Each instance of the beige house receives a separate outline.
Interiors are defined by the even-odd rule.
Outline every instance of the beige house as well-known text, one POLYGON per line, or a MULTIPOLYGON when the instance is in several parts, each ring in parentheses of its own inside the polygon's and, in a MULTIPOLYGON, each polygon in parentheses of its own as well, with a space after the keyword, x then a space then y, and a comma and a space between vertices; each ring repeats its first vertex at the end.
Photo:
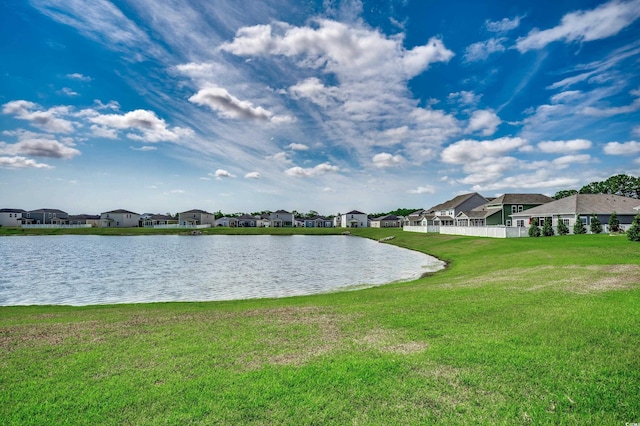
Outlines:
POLYGON ((182 226, 193 226, 206 225, 215 226, 215 215, 206 211, 197 209, 193 209, 188 211, 182 212, 178 214, 178 223, 182 226))
POLYGON ((101 227, 114 227, 121 228, 140 227, 140 214, 126 210, 119 209, 115 210, 101 213, 100 217, 100 221, 101 227))

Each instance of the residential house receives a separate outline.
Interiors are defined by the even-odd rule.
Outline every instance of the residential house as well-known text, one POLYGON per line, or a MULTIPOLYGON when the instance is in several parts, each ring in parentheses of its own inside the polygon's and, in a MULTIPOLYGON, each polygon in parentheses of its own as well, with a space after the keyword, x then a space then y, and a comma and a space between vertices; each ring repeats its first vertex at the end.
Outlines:
POLYGON ((373 228, 381 228, 398 227, 402 227, 403 222, 404 218, 394 215, 388 215, 370 220, 370 225, 373 228))
POLYGON ((93 227, 99 227, 101 220, 99 215, 80 214, 78 215, 70 215, 68 220, 69 225, 90 225, 93 227))
POLYGON ((553 201, 553 198, 540 194, 516 193, 518 194, 505 194, 499 197, 492 199, 485 204, 477 207, 469 211, 462 211, 456 215, 456 226, 512 226, 511 214, 522 212, 531 208, 553 201))
POLYGON ((294 214, 284 210, 279 210, 270 214, 269 218, 271 223, 271 227, 294 227, 295 221, 294 214))
POLYGON ((250 215, 246 214, 243 214, 236 219, 238 219, 237 226, 242 227, 262 227, 263 225, 262 218, 260 217, 250 215))
POLYGON ((361 228, 369 226, 369 220, 367 214, 361 212, 356 210, 353 210, 344 214, 340 214, 339 226, 349 228, 361 228))
POLYGON ((424 217, 427 213, 426 210, 422 209, 411 213, 407 216, 404 218, 403 223, 404 226, 420 226, 422 225, 422 221, 424 217))
POLYGON ((4 209, 0 209, 0 226, 5 227, 19 227, 22 223, 22 215, 27 212, 22 209, 2 208, 4 209))
POLYGON ((423 215, 420 225, 423 226, 437 225, 444 226, 454 226, 456 223, 456 216, 463 211, 468 211, 487 203, 488 199, 477 193, 470 193, 457 196, 450 200, 427 209, 423 215))
POLYGON ((238 225, 238 218, 234 217, 230 217, 224 216, 215 220, 215 226, 218 227, 237 227, 238 225))
POLYGON ((115 210, 101 213, 100 217, 101 227, 114 227, 121 228, 140 227, 140 214, 126 210, 122 209, 115 210))
POLYGON ((141 222, 143 227, 150 227, 172 225, 176 225, 180 222, 174 216, 168 215, 148 213, 141 214, 141 222))
POLYGON ((315 216, 308 218, 304 218, 302 226, 306 228, 322 228, 333 227, 333 220, 322 216, 315 216))
POLYGON ((182 212, 178 214, 178 223, 182 226, 190 226, 207 225, 214 226, 216 223, 215 215, 206 211, 197 209, 193 209, 188 211, 182 212))
POLYGON ((608 232, 608 224, 610 216, 615 212, 622 228, 628 228, 632 222, 633 218, 637 213, 634 209, 637 205, 638 199, 609 194, 577 194, 550 202, 524 211, 511 214, 513 222, 517 226, 529 226, 532 220, 542 226, 546 218, 550 218, 555 230, 560 220, 564 223, 572 233, 574 224, 579 220, 583 222, 589 231, 592 217, 596 216, 602 225, 604 232, 608 232))
POLYGON ((22 214, 21 220, 23 224, 43 224, 63 225, 68 224, 69 217, 69 213, 56 209, 52 209, 45 208, 41 209, 29 211, 22 214))

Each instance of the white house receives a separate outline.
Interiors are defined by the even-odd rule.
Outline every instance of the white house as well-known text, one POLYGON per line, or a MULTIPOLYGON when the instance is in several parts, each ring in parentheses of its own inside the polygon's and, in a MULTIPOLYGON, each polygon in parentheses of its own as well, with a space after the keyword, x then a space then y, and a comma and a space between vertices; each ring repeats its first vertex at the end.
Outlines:
POLYGON ((4 208, 0 210, 0 226, 7 227, 17 227, 21 225, 22 213, 26 213, 26 210, 18 209, 4 208))
POLYGON ((294 214, 284 210, 279 210, 270 214, 269 218, 272 227, 292 227, 295 225, 295 221, 294 214))
POLYGON ((115 210, 101 213, 100 218, 101 227, 114 227, 121 228, 140 227, 140 214, 129 211, 127 210, 119 209, 115 210))
POLYGON ((369 227, 368 218, 367 214, 361 212, 356 210, 353 210, 349 212, 340 215, 340 224, 336 226, 351 228, 360 228, 369 227))

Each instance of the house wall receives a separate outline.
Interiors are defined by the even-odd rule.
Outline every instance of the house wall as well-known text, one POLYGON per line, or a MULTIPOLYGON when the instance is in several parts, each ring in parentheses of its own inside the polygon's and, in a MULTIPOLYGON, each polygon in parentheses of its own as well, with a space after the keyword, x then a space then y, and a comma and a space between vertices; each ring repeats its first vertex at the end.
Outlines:
POLYGON ((341 226, 349 228, 352 227, 360 227, 358 228, 368 227, 368 218, 366 214, 343 214, 341 221, 341 226), (352 221, 357 221, 353 224, 352 221))
POLYGON ((17 213, 11 212, 0 212, 0 226, 7 227, 17 227, 21 225, 21 222, 18 220, 22 217, 22 213, 16 212, 17 213))
POLYGON ((102 213, 101 216, 101 227, 115 227, 120 228, 139 227, 140 215, 131 213, 102 213), (112 221, 108 221, 107 219, 112 219, 112 221))

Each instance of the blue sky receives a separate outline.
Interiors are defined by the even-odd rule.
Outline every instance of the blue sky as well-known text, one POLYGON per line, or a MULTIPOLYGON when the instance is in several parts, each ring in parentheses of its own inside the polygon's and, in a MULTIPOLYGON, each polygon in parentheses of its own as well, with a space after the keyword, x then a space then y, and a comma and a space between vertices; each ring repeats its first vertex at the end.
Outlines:
POLYGON ((120 208, 141 212, 176 212, 194 208, 231 213, 283 209, 333 214, 354 209, 376 213, 402 207, 426 208, 468 191, 494 196, 510 192, 539 192, 551 195, 620 173, 640 176, 640 0, 603 2, 580 0, 524 2, 502 1, 335 1, 137 0, 133 1, 35 0, 0 2, 0 208, 57 208, 73 213, 95 213, 120 208))

